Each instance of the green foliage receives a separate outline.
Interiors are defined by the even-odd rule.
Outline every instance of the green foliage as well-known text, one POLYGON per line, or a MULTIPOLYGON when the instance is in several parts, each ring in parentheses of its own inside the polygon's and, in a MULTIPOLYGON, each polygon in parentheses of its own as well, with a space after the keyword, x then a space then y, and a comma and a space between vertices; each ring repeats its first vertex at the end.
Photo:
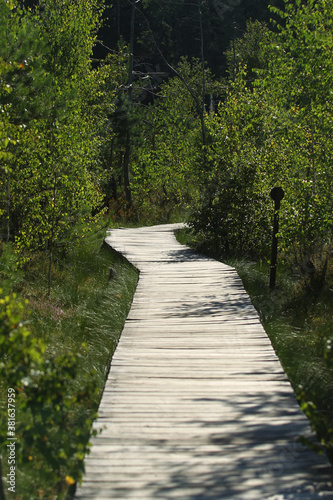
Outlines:
MULTIPOLYGON (((242 37, 238 37, 233 39, 228 50, 226 52, 227 65, 229 77, 234 80, 236 72, 241 71, 246 67, 245 77, 248 82, 252 82, 256 77, 256 70, 267 68, 268 62, 265 46, 267 45, 269 31, 267 25, 258 21, 250 21, 252 20, 246 22, 246 30, 242 37)), ((240 35, 239 31, 236 35, 240 35)))
POLYGON ((236 81, 230 88, 223 103, 221 103, 217 114, 211 115, 206 121, 208 144, 208 157, 209 172, 206 178, 206 188, 199 205, 192 213, 190 223, 203 241, 203 249, 214 249, 214 254, 218 257, 224 254, 245 254, 266 255, 270 217, 267 195, 268 186, 263 184, 259 157, 264 135, 262 103, 260 94, 249 90, 242 79, 242 75, 238 74, 236 81))
MULTIPOLYGON (((137 280, 137 271, 104 245, 100 247, 104 232, 98 231, 86 236, 79 247, 74 247, 68 252, 66 260, 52 263, 52 277, 56 283, 50 296, 46 298, 47 283, 42 279, 44 262, 43 254, 33 260, 25 273, 24 280, 18 283, 11 271, 10 245, 4 249, 0 257, 1 278, 6 274, 8 282, 20 289, 21 296, 28 297, 30 302, 14 294, 1 293, 0 310, 0 344, 2 355, 0 367, 1 396, 1 441, 5 446, 7 437, 7 418, 4 408, 7 387, 11 388, 15 394, 16 425, 17 491, 24 498, 65 498, 66 494, 83 475, 83 459, 89 448, 89 438, 91 427, 104 385, 112 355, 129 309, 137 280)), ((4 454, 3 473, 6 477, 6 458, 4 454)))
MULTIPOLYGON (((75 113, 73 116, 66 119, 67 123, 62 123, 60 131, 57 124, 50 130, 33 136, 27 134, 27 143, 22 140, 19 150, 27 145, 31 140, 35 141, 34 148, 23 161, 16 161, 15 169, 12 174, 12 188, 11 201, 13 216, 19 221, 16 225, 16 243, 18 251, 27 250, 31 251, 46 248, 52 251, 55 245, 67 244, 65 238, 69 237, 69 228, 91 214, 92 210, 98 206, 100 199, 94 188, 91 176, 87 167, 90 161, 89 155, 89 144, 83 140, 88 138, 78 129, 75 113)), ((25 260, 25 253, 21 256, 25 260)))
POLYGON ((140 201, 138 205, 139 213, 145 214, 150 212, 152 207, 156 206, 155 220, 169 220, 171 213, 176 212, 178 208, 183 211, 195 189, 194 184, 195 174, 191 155, 195 146, 193 142, 193 134, 198 126, 191 112, 192 99, 190 95, 185 91, 179 78, 175 77, 161 87, 160 97, 156 105, 142 110, 145 118, 144 125, 144 134, 145 138, 133 163, 133 191, 136 199, 140 201))
POLYGON ((83 0, 79 2, 72 0, 40 0, 38 8, 40 13, 40 19, 48 41, 49 53, 47 60, 47 69, 57 80, 59 84, 66 85, 82 78, 85 79, 87 71, 90 71, 92 53, 96 40, 97 32, 101 22, 101 16, 103 9, 103 3, 99 0, 83 0))
POLYGON ((298 393, 298 398, 301 408, 309 419, 312 429, 316 432, 317 438, 319 443, 316 443, 309 439, 302 436, 300 441, 306 446, 320 454, 325 450, 330 460, 333 461, 333 423, 332 418, 329 418, 326 413, 319 410, 313 401, 310 401, 305 391, 301 388, 298 393))
POLYGON ((1 295, 0 304, 1 308, 0 317, 1 326, 0 335, 0 342, 3 354, 3 359, 0 364, 0 376, 6 380, 10 387, 14 387, 17 385, 22 389, 23 381, 30 373, 30 370, 35 370, 41 362, 44 349, 40 342, 33 338, 27 328, 21 321, 24 305, 22 302, 16 300, 16 295, 4 297, 1 290, 1 295))
MULTIPOLYGON (((204 90, 201 63, 195 59, 190 61, 184 57, 175 70, 176 76, 169 78, 168 82, 161 84, 159 92, 150 106, 139 109, 138 116, 142 123, 141 132, 141 143, 138 139, 138 150, 133 159, 133 177, 132 181, 134 197, 137 201, 136 205, 140 214, 152 221, 167 221, 178 215, 184 218, 192 201, 198 196, 203 183, 203 177, 201 173, 204 169, 206 145, 203 138, 205 130, 205 111, 202 106, 202 99, 204 90)), ((218 82, 214 82, 210 72, 205 70, 205 95, 217 90, 219 86, 218 82)))
POLYGON ((36 16, 29 12, 16 8, 10 8, 8 3, 2 2, 0 9, 2 14, 0 45, 0 56, 7 67, 7 71, 1 76, 2 88, 7 88, 7 95, 1 95, 1 103, 11 107, 11 121, 21 128, 25 128, 31 120, 49 116, 50 112, 50 101, 52 102, 51 90, 53 85, 51 75, 44 69, 44 61, 48 52, 47 42, 38 24, 36 16))
POLYGON ((331 137, 332 119, 331 79, 333 64, 331 47, 333 15, 331 2, 286 3, 285 12, 272 7, 273 12, 284 19, 277 32, 271 32, 257 23, 249 23, 243 38, 235 41, 235 51, 229 49, 228 56, 231 65, 234 56, 242 63, 249 63, 249 68, 239 68, 218 113, 207 124, 210 145, 208 189, 191 219, 204 246, 218 248, 218 253, 254 253, 262 257, 268 257, 272 211, 272 202, 268 196, 271 188, 280 184, 286 193, 280 213, 280 246, 285 258, 292 266, 312 270, 309 276, 310 287, 315 288, 323 284, 332 246, 332 141, 331 137), (240 82, 254 78, 250 75, 256 75, 253 87, 240 82), (259 51, 254 51, 252 46, 259 47, 259 51))
MULTIPOLYGON (((10 388, 13 394, 16 419, 16 460, 18 471, 25 464, 30 464, 30 478, 24 477, 24 485, 18 478, 18 485, 25 489, 29 483, 48 484, 48 488, 44 492, 44 496, 52 493, 55 484, 60 498, 70 478, 80 479, 83 472, 83 459, 88 447, 88 438, 94 413, 84 415, 81 411, 80 418, 73 416, 74 405, 84 405, 90 402, 96 390, 96 377, 93 370, 87 375, 85 382, 81 375, 80 391, 73 391, 73 382, 76 378, 81 359, 80 354, 68 353, 49 360, 44 356, 45 346, 42 340, 35 338, 22 321, 24 310, 27 304, 19 300, 15 294, 6 296, 1 293, 0 304, 0 344, 3 357, 0 366, 0 377, 4 388, 10 388)), ((1 440, 4 445, 8 444, 7 437, 7 408, 2 406, 1 440)))
MULTIPOLYGON (((96 271, 99 278, 87 276, 91 263, 81 243, 88 239, 88 223, 106 209, 115 219, 135 217, 146 223, 184 219, 191 211, 190 222, 199 248, 217 256, 240 255, 269 260, 273 206, 269 194, 272 187, 279 185, 286 191, 280 210, 279 250, 284 262, 297 275, 301 291, 292 306, 303 312, 319 300, 326 281, 331 280, 333 183, 332 168, 332 42, 333 11, 331 1, 286 1, 284 9, 270 8, 276 19, 274 32, 261 22, 248 22, 243 38, 230 21, 227 57, 230 81, 221 84, 196 57, 203 50, 220 73, 225 44, 216 44, 226 35, 219 30, 225 18, 244 21, 247 1, 237 8, 221 12, 216 2, 179 3, 143 1, 137 8, 138 43, 134 44, 135 67, 133 87, 127 88, 129 55, 123 43, 103 61, 92 60, 104 6, 100 0, 41 0, 35 10, 23 9, 10 0, 0 3, 0 274, 3 284, 2 343, 11 354, 2 360, 3 376, 18 387, 19 406, 29 417, 20 432, 27 451, 21 453, 47 482, 65 485, 64 478, 81 477, 81 460, 92 412, 88 402, 96 396, 89 380, 90 365, 97 365, 99 385, 116 342, 116 335, 105 350, 108 309, 105 305, 111 302, 121 325, 123 292, 120 284, 92 293, 107 278, 96 271), (24 307, 8 292, 23 289, 23 278, 39 270, 32 289, 41 281, 43 292, 28 290, 33 312, 29 329, 20 320, 24 307), (128 186, 124 184, 124 175, 131 154, 130 177, 134 208, 128 209, 128 186), (73 442, 66 443, 63 438, 74 421, 79 429, 73 442), (68 356, 51 339, 63 340, 69 336, 68 356), (11 248, 15 248, 22 267, 16 274, 11 248), (73 416, 70 408, 80 403, 87 411, 73 416), (75 271, 70 280, 64 277, 76 258, 75 271), (88 354, 97 344, 95 361, 88 354), (103 318, 102 326, 96 329, 96 317, 103 318), (76 385, 81 373, 83 392, 76 385), (159 31, 153 37, 149 24, 159 31), (45 320, 50 331, 44 336, 45 320), (188 57, 181 57, 185 46, 188 57), (62 443, 56 451, 55 442, 62 443), (40 466, 49 459, 50 465, 40 466)), ((322 371, 324 358, 331 365, 330 334, 318 334, 313 344, 304 342, 322 371)), ((302 395, 304 408, 319 429, 321 407, 313 396, 317 390, 302 395)), ((124 17, 131 12, 126 2, 118 1, 109 15, 118 17, 120 34, 124 17)), ((318 431, 325 446, 331 448, 330 419, 323 424, 326 431, 318 431)), ((264 320, 274 315, 270 300, 260 310, 264 320)), ((285 343, 287 353, 296 346, 292 336, 285 343)), ((99 263, 105 258, 90 247, 99 263)), ((305 327, 294 317, 297 328, 305 327)), ((307 371, 314 373, 306 360, 307 371)))
POLYGON ((332 162, 332 143, 330 130, 332 126, 332 103, 331 94, 333 61, 332 56, 332 32, 333 14, 331 2, 296 4, 287 1, 284 13, 273 8, 284 20, 284 25, 280 26, 278 35, 271 34, 271 43, 267 49, 267 56, 270 60, 268 72, 260 84, 266 93, 267 107, 271 109, 271 115, 267 121, 267 127, 271 136, 270 146, 274 140, 273 152, 271 145, 267 150, 272 173, 283 185, 286 191, 285 211, 281 220, 281 235, 287 248, 294 248, 298 266, 308 260, 315 261, 321 253, 325 259, 332 242, 332 222, 331 218, 332 194, 332 180, 330 166, 332 162))
POLYGON ((102 8, 94 0, 79 4, 68 1, 59 1, 55 9, 54 3, 42 2, 35 13, 12 8, 6 3, 1 3, 4 19, 0 46, 1 68, 1 88, 0 105, 5 117, 0 133, 3 176, 0 181, 0 220, 3 239, 15 241, 21 265, 28 261, 35 250, 46 250, 49 255, 49 275, 55 248, 71 245, 77 235, 70 229, 77 223, 85 221, 102 209, 103 195, 100 191, 103 181, 101 161, 103 143, 96 123, 106 121, 107 109, 114 94, 111 82, 105 83, 114 67, 107 63, 102 68, 93 70, 91 66, 91 57, 102 8), (97 85, 100 97, 106 94, 100 105, 96 106, 96 91, 97 85))

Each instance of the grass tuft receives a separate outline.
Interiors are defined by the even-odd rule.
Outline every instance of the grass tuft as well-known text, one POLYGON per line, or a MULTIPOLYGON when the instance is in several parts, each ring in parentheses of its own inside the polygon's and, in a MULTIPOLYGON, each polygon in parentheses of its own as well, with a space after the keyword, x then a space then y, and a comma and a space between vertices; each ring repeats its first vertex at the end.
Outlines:
MULTIPOLYGON (((68 491, 74 489, 73 481, 80 478, 81 463, 89 438, 89 423, 97 410, 112 356, 116 347, 133 298, 138 278, 138 271, 123 257, 104 243, 104 232, 98 231, 89 235, 77 246, 73 247, 54 261, 52 269, 52 289, 48 295, 47 260, 43 254, 36 254, 25 270, 15 270, 15 256, 10 245, 2 245, 0 257, 0 274, 5 295, 15 291, 22 302, 27 298, 29 303, 23 314, 23 321, 33 337, 40 340, 46 346, 41 372, 31 371, 32 382, 23 391, 21 408, 18 403, 17 431, 22 447, 21 454, 27 454, 17 468, 17 498, 35 498, 38 490, 38 498, 65 498, 68 491), (74 438, 70 448, 63 452, 55 445, 71 440, 67 433, 69 427, 74 438), (54 403, 54 395, 50 389, 50 383, 58 388, 62 403, 54 403), (45 445, 39 442, 37 436, 45 423, 45 445), (23 407, 30 401, 34 401, 38 410, 35 415, 33 406, 23 407), (64 460, 65 452, 71 459, 70 467, 73 473, 69 474, 69 463, 64 460), (52 421, 63 422, 64 431, 59 424, 52 425, 52 421), (33 436, 28 429, 36 429, 33 436), (43 393, 48 399, 43 404, 43 393), (48 463, 49 457, 55 462, 48 463), (58 406, 65 405, 62 411, 58 406)), ((7 394, 3 393, 1 399, 5 400, 7 394)))

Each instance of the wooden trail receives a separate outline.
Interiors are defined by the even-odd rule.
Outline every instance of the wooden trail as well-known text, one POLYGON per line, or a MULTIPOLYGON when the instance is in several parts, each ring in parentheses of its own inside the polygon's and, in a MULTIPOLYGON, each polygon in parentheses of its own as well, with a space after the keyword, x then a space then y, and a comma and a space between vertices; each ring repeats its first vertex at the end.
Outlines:
POLYGON ((105 430, 92 440, 94 446, 86 459, 86 474, 76 494, 76 499, 195 500, 247 499, 296 500, 333 498, 332 470, 325 456, 319 457, 297 442, 298 435, 311 435, 308 421, 299 408, 294 393, 237 273, 233 268, 200 255, 177 243, 172 232, 178 225, 164 225, 151 227, 112 230, 106 242, 120 252, 140 270, 140 277, 135 297, 118 346, 114 355, 94 428, 105 430))

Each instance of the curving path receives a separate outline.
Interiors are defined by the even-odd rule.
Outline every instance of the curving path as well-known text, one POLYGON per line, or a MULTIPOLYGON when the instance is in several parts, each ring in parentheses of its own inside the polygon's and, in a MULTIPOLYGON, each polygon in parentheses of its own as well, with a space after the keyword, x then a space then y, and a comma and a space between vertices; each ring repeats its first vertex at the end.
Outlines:
POLYGON ((325 457, 319 457, 297 443, 297 436, 310 434, 308 421, 300 410, 289 382, 236 272, 233 268, 200 255, 177 243, 172 232, 178 225, 163 225, 136 229, 113 229, 105 241, 120 252, 140 270, 140 277, 135 297, 113 360, 94 427, 104 431, 92 440, 94 446, 86 460, 86 475, 76 494, 76 499, 195 500, 247 499, 296 500, 333 498, 331 467, 325 457))

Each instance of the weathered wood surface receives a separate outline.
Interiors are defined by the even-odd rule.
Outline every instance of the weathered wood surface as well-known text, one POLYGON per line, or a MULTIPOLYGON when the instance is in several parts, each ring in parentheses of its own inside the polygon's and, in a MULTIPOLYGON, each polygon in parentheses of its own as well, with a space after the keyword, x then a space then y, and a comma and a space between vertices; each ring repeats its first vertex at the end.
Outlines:
POLYGON ((76 499, 195 500, 245 499, 298 500, 332 498, 332 471, 325 456, 319 457, 298 443, 298 435, 311 435, 307 419, 300 410, 289 382, 236 272, 233 268, 195 253, 176 242, 173 234, 174 224, 152 227, 113 230, 106 241, 125 256, 140 270, 140 277, 135 297, 113 360, 94 427, 104 431, 93 439, 92 451, 86 459, 86 472, 82 485, 77 491, 76 499))

